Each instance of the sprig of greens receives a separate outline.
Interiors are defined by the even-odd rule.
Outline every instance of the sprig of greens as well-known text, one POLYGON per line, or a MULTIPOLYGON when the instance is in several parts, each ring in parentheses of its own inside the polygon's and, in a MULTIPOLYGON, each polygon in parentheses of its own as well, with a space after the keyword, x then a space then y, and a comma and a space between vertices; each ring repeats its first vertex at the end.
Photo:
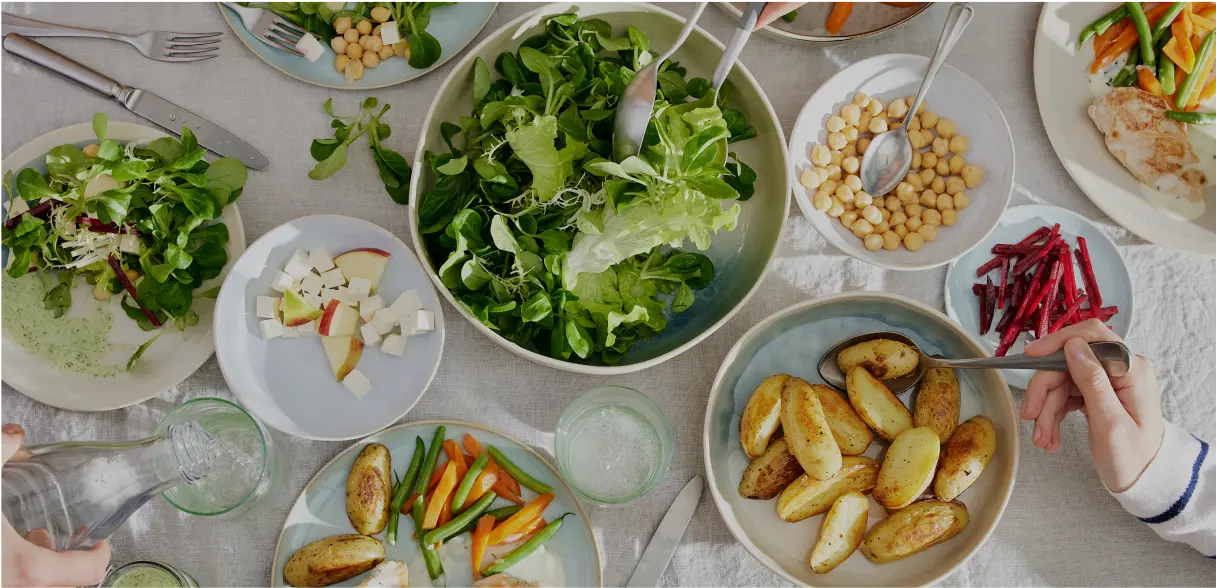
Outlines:
POLYGON ((378 99, 370 96, 361 103, 359 115, 352 116, 335 115, 332 108, 332 98, 326 100, 324 106, 327 114, 332 118, 331 123, 335 135, 331 138, 314 139, 310 147, 310 154, 318 162, 308 174, 312 180, 323 180, 338 172, 346 164, 349 147, 355 140, 366 134, 369 138, 369 145, 381 179, 390 197, 399 204, 408 204, 408 189, 412 171, 406 159, 399 153, 386 147, 381 143, 391 135, 390 127, 379 120, 392 107, 385 103, 377 113, 378 99))

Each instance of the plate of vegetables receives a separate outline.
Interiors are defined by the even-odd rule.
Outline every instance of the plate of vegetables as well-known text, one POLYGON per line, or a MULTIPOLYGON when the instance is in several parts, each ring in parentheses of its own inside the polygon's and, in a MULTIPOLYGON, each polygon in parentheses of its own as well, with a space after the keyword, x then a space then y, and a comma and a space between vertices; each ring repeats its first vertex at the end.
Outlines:
POLYGON ((414 79, 440 66, 464 49, 482 30, 498 4, 492 2, 246 2, 244 6, 266 9, 308 31, 321 44, 315 60, 276 49, 259 40, 246 29, 234 11, 220 4, 219 10, 242 43, 261 59, 284 74, 308 83, 330 88, 365 90, 390 86, 414 79))
POLYGON ((745 68, 736 65, 721 92, 715 95, 706 79, 723 51, 720 43, 697 28, 673 60, 663 64, 650 137, 639 156, 611 161, 611 127, 617 101, 634 72, 675 39, 684 20, 664 9, 645 4, 555 5, 540 8, 504 26, 465 56, 441 87, 424 122, 411 180, 409 213, 415 247, 442 294, 476 327, 505 348, 530 360, 559 369, 602 374, 636 371, 669 359, 713 333, 751 296, 767 269, 789 209, 790 176, 783 134, 768 99, 745 68))
POLYGON ((109 410, 142 402, 175 386, 199 368, 214 351, 211 328, 214 298, 229 263, 245 250, 244 230, 236 204, 248 176, 244 164, 227 157, 209 161, 187 128, 180 140, 145 126, 108 120, 99 113, 92 122, 69 126, 41 136, 13 152, 3 160, 5 196, 3 313, 4 382, 38 401, 69 410, 109 410))
MULTIPOLYGON (((996 356, 1020 353, 1025 342, 1079 322, 1099 318, 1121 337, 1126 338, 1133 321, 1134 290, 1129 270, 1114 243, 1094 223, 1074 212, 1046 205, 1025 205, 1008 209, 1002 216, 999 225, 981 244, 952 264, 947 271, 944 296, 947 313, 969 333, 977 338, 996 356)), ((1034 370, 1003 370, 1010 385, 1025 388, 1034 370)))
POLYGON ((598 548, 586 513, 556 470, 535 451, 504 435, 475 424, 452 421, 421 421, 394 426, 353 444, 328 462, 309 482, 287 515, 276 549, 271 576, 272 586, 368 585, 389 586, 602 586, 598 548))
MULTIPOLYGON (((931 2, 875 2, 869 3, 847 2, 807 3, 759 30, 780 39, 823 45, 832 44, 879 35, 894 29, 916 18, 931 6, 931 2)), ((742 17, 742 8, 747 4, 740 2, 720 2, 715 5, 736 18, 742 17)))

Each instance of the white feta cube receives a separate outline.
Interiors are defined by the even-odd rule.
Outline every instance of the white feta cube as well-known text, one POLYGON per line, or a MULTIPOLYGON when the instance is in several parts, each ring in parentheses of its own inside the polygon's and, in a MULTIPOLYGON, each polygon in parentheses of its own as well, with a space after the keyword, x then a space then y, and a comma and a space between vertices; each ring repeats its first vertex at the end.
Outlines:
POLYGON ((321 276, 311 271, 309 271, 300 281, 301 290, 306 294, 318 295, 323 287, 323 280, 321 276))
POLYGON ((274 290, 280 292, 285 292, 292 289, 294 279, 290 275, 281 271, 276 274, 271 283, 270 287, 274 290))
POLYGON ((369 323, 365 323, 360 327, 360 331, 365 346, 369 346, 374 347, 378 345, 382 339, 381 334, 377 331, 373 325, 369 323))
POLYGON ((362 398, 371 388, 371 382, 357 369, 353 369, 342 381, 343 385, 357 398, 362 398))
POLYGON ((381 335, 388 334, 394 326, 398 324, 399 320, 391 308, 385 308, 378 311, 373 315, 373 319, 369 322, 381 335))
POLYGON ((351 306, 358 306, 361 299, 360 297, 348 288, 344 286, 340 286, 334 290, 333 298, 344 304, 351 306))
POLYGON ((415 290, 410 289, 404 292, 394 301, 390 307, 398 317, 404 317, 413 311, 418 310, 423 308, 421 301, 415 290))
POLYGON ((334 268, 324 272, 321 276, 323 280, 323 285, 327 288, 336 288, 346 284, 346 279, 339 268, 334 268))
POLYGON ((284 268, 284 272, 292 277, 293 280, 300 280, 306 275, 311 272, 312 267, 307 254, 299 250, 295 250, 290 257, 284 268))
POLYGON ((366 322, 370 322, 375 313, 384 307, 384 300, 378 295, 373 295, 364 299, 359 306, 360 314, 361 318, 366 322))
POLYGON ((284 325, 277 319, 267 319, 259 322, 259 328, 263 339, 267 340, 280 337, 284 334, 284 325))
POLYGON ((119 248, 120 252, 138 255, 141 247, 139 239, 137 235, 129 233, 125 234, 122 234, 119 240, 119 248))
POLYGON ((281 302, 281 298, 277 297, 263 296, 258 296, 256 300, 257 314, 258 318, 267 319, 277 319, 279 315, 279 310, 281 302))
POLYGON ((391 45, 401 41, 398 24, 394 21, 388 21, 380 25, 380 34, 383 45, 391 45))
POLYGON ((336 293, 336 289, 328 288, 323 288, 319 296, 323 304, 327 304, 331 300, 333 300, 336 293))
POLYGON ((15 217, 28 211, 29 207, 25 200, 19 197, 12 197, 7 204, 7 218, 10 219, 15 217))
POLYGON ((403 333, 412 335, 424 333, 434 330, 434 314, 429 311, 420 309, 409 313, 405 318, 401 319, 401 329, 403 333))
POLYGON ((348 285, 349 289, 365 298, 366 296, 370 295, 371 283, 368 279, 360 277, 352 277, 349 281, 348 285))
POLYGON ((319 272, 323 273, 333 269, 335 265, 326 247, 322 245, 314 248, 309 253, 309 260, 313 267, 319 272))
POLYGON ((385 337, 381 346, 381 350, 386 353, 399 357, 403 355, 404 350, 407 340, 407 335, 392 334, 385 337))
POLYGON ((322 308, 324 304, 320 295, 314 294, 310 294, 306 293, 301 295, 301 299, 310 306, 317 308, 322 308))
POLYGON ((305 55, 304 56, 314 63, 325 54, 325 47, 312 35, 306 32, 296 44, 295 48, 305 55))
POLYGON ((315 336, 317 333, 317 321, 315 320, 296 327, 296 329, 299 336, 304 337, 315 336))
POLYGON ((282 338, 299 338, 298 327, 292 327, 284 326, 283 331, 282 338))

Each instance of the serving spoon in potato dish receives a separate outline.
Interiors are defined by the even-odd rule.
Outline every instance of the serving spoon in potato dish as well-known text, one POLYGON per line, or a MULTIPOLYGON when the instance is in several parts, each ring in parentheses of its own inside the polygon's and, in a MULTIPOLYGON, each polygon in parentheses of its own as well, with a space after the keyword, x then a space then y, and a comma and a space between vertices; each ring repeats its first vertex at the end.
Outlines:
MULTIPOLYGON (((895 332, 874 332, 856 336, 842 341, 829 349, 818 364, 818 372, 825 382, 841 390, 846 390, 846 373, 857 365, 863 367, 883 382, 892 393, 899 395, 911 389, 919 383, 927 371, 933 368, 982 369, 1030 369, 1052 371, 1067 371, 1068 367, 1063 350, 1046 356, 1038 357, 1015 355, 961 359, 948 359, 926 355, 909 336, 895 332)), ((1110 376, 1125 376, 1130 368, 1131 352, 1122 342, 1093 342, 1089 346, 1110 376)))

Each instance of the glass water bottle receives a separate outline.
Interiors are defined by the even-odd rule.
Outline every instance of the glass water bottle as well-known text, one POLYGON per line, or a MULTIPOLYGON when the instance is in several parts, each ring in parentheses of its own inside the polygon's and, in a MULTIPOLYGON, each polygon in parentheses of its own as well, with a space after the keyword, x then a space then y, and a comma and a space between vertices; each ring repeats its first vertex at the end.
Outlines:
POLYGON ((57 550, 88 548, 106 538, 146 502, 165 490, 181 484, 192 484, 212 471, 215 465, 215 439, 195 421, 172 424, 161 434, 143 440, 125 443, 71 442, 29 447, 32 457, 25 461, 6 463, 2 470, 3 514, 21 535, 43 528, 49 533, 57 550))

